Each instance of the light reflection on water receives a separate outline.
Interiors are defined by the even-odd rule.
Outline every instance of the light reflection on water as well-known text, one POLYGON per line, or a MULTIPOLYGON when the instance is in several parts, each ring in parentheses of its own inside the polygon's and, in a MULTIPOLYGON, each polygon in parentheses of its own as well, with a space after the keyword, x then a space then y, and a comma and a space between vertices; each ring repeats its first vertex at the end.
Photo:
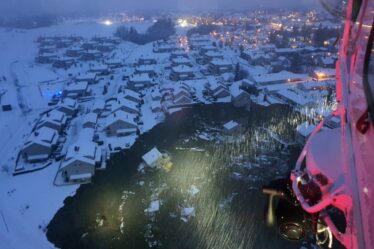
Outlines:
POLYGON ((151 247, 164 248, 300 248, 300 244, 291 244, 281 240, 274 231, 265 230, 263 219, 264 197, 260 190, 262 184, 276 177, 285 176, 290 161, 294 160, 298 151, 276 142, 267 130, 270 130, 289 143, 294 139, 294 131, 301 116, 293 114, 287 107, 268 108, 269 113, 253 112, 249 114, 242 110, 225 107, 219 116, 212 106, 197 111, 175 119, 172 124, 167 124, 163 127, 157 127, 149 133, 144 135, 131 151, 113 159, 107 171, 98 174, 93 180, 93 184, 82 187, 75 197, 56 215, 49 228, 48 238, 63 248, 147 248, 151 247), (145 173, 136 171, 140 156, 157 144, 160 150, 168 152, 174 165, 169 173, 160 169, 146 168, 145 173), (216 131, 226 122, 232 119, 243 121, 243 116, 245 122, 249 122, 246 131, 232 139, 216 131), (156 212, 146 212, 153 200, 158 202, 161 208, 156 212), (201 140, 198 135, 202 132, 209 135, 211 141, 201 140), (190 216, 182 215, 185 209, 192 211, 190 216), (198 148, 203 150, 183 150, 175 148, 198 148))

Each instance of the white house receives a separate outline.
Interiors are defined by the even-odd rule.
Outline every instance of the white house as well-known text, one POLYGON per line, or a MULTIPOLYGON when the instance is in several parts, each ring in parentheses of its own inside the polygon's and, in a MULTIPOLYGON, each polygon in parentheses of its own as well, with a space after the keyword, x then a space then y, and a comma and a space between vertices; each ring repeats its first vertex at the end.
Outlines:
POLYGON ((88 73, 83 73, 76 76, 75 79, 78 82, 88 82, 88 84, 94 84, 98 82, 97 73, 93 72, 86 72, 88 73))
POLYGON ((150 167, 156 167, 160 159, 162 159, 163 156, 161 152, 155 147, 154 148, 142 156, 142 159, 145 164, 150 167))
POLYGON ((224 73, 231 72, 233 71, 233 67, 231 62, 227 60, 221 59, 215 59, 211 60, 208 66, 208 72, 214 75, 220 75, 224 73))
POLYGON ((162 107, 159 101, 152 101, 150 107, 151 105, 151 109, 153 113, 162 112, 162 107))
POLYGON ((239 85, 233 85, 231 89, 231 98, 232 102, 235 107, 243 107, 250 108, 251 101, 249 93, 241 89, 240 89, 239 85))
POLYGON ((306 122, 303 123, 297 126, 296 131, 297 129, 297 133, 296 140, 301 144, 305 144, 305 143, 310 135, 312 133, 316 126, 306 121, 306 122))
POLYGON ((111 136, 120 136, 125 135, 132 134, 136 133, 137 129, 137 125, 134 120, 135 117, 133 115, 126 113, 122 111, 118 111, 114 113, 113 113, 106 118, 105 129, 108 135, 111 136))
POLYGON ((98 117, 99 116, 95 113, 91 112, 87 114, 84 117, 83 122, 82 124, 83 128, 95 128, 97 123, 98 117))
POLYGON ((65 127, 67 122, 67 118, 65 114, 64 113, 57 110, 53 110, 44 114, 41 118, 37 124, 37 129, 39 129, 43 127, 47 127, 55 130, 60 133, 62 132, 62 131, 65 127))
POLYGON ((72 118, 73 117, 77 114, 78 108, 78 104, 76 100, 69 98, 65 98, 61 100, 57 106, 56 109, 57 110, 64 113, 68 118, 72 118))
POLYGON ((122 97, 127 100, 131 101, 137 104, 140 104, 142 102, 142 98, 140 94, 134 91, 129 89, 125 89, 124 92, 120 93, 117 98, 121 99, 120 98, 122 97))
POLYGON ((97 99, 94 104, 92 108, 92 112, 98 114, 102 113, 104 111, 105 107, 105 101, 101 99, 97 99))
POLYGON ((67 97, 74 98, 91 95, 90 94, 92 93, 88 90, 88 82, 80 81, 82 82, 77 82, 71 83, 68 85, 66 87, 63 92, 63 95, 67 97))
POLYGON ((133 102, 122 98, 123 99, 117 99, 117 101, 113 101, 111 107, 110 105, 110 109, 112 113, 117 111, 120 110, 124 112, 138 116, 140 113, 139 109, 136 103, 133 102))
POLYGON ((172 69, 170 75, 170 79, 174 81, 185 80, 192 79, 195 77, 194 72, 194 68, 192 67, 187 66, 183 65, 178 65, 180 66, 172 67, 172 69))
POLYGON ((236 122, 232 120, 224 124, 223 129, 224 127, 224 132, 228 134, 232 134, 236 133, 240 131, 240 125, 236 122))
POLYGON ((56 147, 58 143, 58 139, 59 137, 57 131, 53 129, 46 127, 42 127, 31 134, 25 143, 22 150, 22 154, 25 159, 29 162, 38 162, 47 160, 52 152, 56 147))
POLYGON ((128 83, 127 85, 130 89, 135 90, 140 90, 145 88, 151 86, 152 82, 152 80, 149 75, 148 73, 144 73, 140 74, 134 74, 129 77, 128 83))
POLYGON ((60 170, 63 176, 67 182, 84 182, 91 179, 91 178, 95 173, 95 168, 100 167, 101 161, 101 152, 95 143, 91 141, 80 140, 77 142, 69 146, 68 151, 64 160, 61 165, 60 170))

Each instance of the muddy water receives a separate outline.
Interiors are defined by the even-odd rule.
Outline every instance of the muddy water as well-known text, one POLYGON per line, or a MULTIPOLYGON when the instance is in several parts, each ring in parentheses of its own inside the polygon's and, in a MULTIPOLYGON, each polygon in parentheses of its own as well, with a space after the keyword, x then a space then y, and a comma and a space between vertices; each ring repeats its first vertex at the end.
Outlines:
POLYGON ((59 248, 227 248, 299 248, 303 243, 292 243, 284 241, 278 236, 276 229, 267 229, 264 224, 264 205, 265 199, 260 190, 262 185, 275 178, 285 176, 294 162, 300 149, 296 146, 284 146, 275 141, 263 128, 268 128, 276 132, 285 141, 292 142, 297 121, 302 118, 286 106, 278 105, 268 107, 254 106, 250 113, 227 104, 197 106, 172 115, 163 123, 158 125, 148 132, 140 136, 131 149, 115 155, 110 161, 107 170, 96 174, 91 184, 80 186, 75 196, 67 198, 48 226, 47 238, 59 248), (138 170, 142 155, 155 146, 170 155, 172 166, 170 170, 160 169, 150 169, 138 170), (244 131, 234 137, 224 136, 220 130, 223 124, 233 119, 241 123, 244 131), (155 212, 148 212, 152 202, 159 205, 159 210, 155 212))

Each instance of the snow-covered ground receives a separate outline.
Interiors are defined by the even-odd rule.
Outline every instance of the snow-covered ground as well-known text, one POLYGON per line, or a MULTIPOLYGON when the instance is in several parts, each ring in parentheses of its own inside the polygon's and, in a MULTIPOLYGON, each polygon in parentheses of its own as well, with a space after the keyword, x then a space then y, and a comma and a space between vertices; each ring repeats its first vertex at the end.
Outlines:
MULTIPOLYGON (((59 163, 54 163, 45 169, 29 174, 12 176, 16 157, 24 142, 29 135, 35 122, 39 117, 40 113, 48 109, 48 102, 54 93, 63 89, 65 80, 72 71, 74 75, 85 68, 66 71, 53 69, 47 65, 37 65, 33 62, 39 50, 35 41, 39 36, 66 35, 78 35, 88 39, 97 35, 104 36, 111 36, 120 24, 106 25, 102 24, 98 21, 70 21, 56 26, 27 30, 10 29, 0 28, 0 92, 6 90, 3 100, 12 104, 13 110, 9 112, 0 111, 0 167, 0 248, 4 249, 21 248, 53 248, 54 246, 48 242, 43 230, 57 211, 63 204, 63 200, 68 196, 74 194, 79 185, 61 186, 54 186, 53 182, 57 172, 59 163), (61 81, 52 85, 41 84, 42 81, 61 81)), ((117 53, 119 57, 134 50, 135 45, 124 43, 119 46, 121 53, 117 53)), ((145 31, 150 23, 129 23, 125 25, 136 27, 141 32, 145 31)), ((148 124, 147 130, 155 124, 148 124)), ((113 88, 111 94, 115 93, 117 89, 113 88)))

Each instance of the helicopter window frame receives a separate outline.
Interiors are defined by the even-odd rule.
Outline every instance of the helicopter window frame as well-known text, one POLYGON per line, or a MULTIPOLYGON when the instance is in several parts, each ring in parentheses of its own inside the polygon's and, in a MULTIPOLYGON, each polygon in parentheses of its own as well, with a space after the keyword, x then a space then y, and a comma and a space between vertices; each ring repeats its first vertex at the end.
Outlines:
POLYGON ((351 19, 352 21, 356 21, 359 15, 359 14, 363 0, 354 0, 353 2, 351 15, 351 19))
POLYGON ((369 69, 374 68, 374 50, 373 52, 374 46, 374 21, 372 27, 368 40, 368 42, 365 54, 364 62, 363 75, 363 84, 364 92, 365 94, 368 107, 369 117, 371 120, 374 125, 374 82, 370 86, 370 79, 374 81, 374 71, 369 69), (369 78, 370 74, 372 77, 369 78))

